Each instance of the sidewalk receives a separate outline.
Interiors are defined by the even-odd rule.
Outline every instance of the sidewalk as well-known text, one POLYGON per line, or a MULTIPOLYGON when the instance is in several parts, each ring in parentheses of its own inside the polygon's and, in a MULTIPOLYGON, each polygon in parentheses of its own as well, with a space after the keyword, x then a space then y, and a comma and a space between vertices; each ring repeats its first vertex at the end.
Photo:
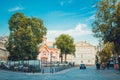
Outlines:
MULTIPOLYGON (((49 72, 45 73, 37 72, 39 73, 27 72, 18 72, 14 71, 4 70, 0 69, 0 72, 6 73, 9 74, 9 73, 16 74, 22 74, 35 75, 39 75, 37 74, 42 75, 57 74, 61 74, 66 73, 77 68, 78 67, 74 67, 72 68, 71 68, 59 71, 58 72, 50 73, 49 72)), ((48 69, 48 71, 49 71, 49 70, 48 69)))
POLYGON ((110 71, 116 74, 120 74, 120 71, 115 69, 106 69, 104 70, 110 71))
POLYGON ((120 74, 120 70, 115 70, 113 71, 117 74, 120 74))

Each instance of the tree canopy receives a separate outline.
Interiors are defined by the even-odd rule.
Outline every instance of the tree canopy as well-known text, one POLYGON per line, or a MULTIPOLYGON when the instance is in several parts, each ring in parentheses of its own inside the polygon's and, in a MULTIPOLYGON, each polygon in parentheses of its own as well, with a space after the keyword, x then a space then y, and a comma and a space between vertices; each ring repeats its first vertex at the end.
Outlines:
POLYGON ((9 59, 12 60, 31 59, 35 59, 37 58, 38 50, 37 45, 42 42, 42 39, 44 35, 45 37, 47 29, 46 28, 43 24, 42 20, 34 17, 29 18, 27 17, 22 13, 16 13, 12 15, 9 21, 9 27, 10 33, 7 46, 7 50, 8 50, 10 54, 9 59))
POLYGON ((62 62, 63 54, 65 54, 65 60, 66 62, 67 54, 74 54, 75 52, 75 50, 74 39, 70 36, 66 34, 62 34, 54 40, 56 40, 56 43, 55 43, 57 46, 57 48, 61 49, 61 53, 60 56, 61 54, 60 58, 61 56, 61 60, 62 62))
POLYGON ((114 43, 113 43, 108 42, 104 44, 104 49, 103 47, 102 51, 99 52, 99 57, 100 55, 101 62, 105 62, 113 56, 114 52, 114 43))
POLYGON ((119 51, 120 53, 119 49, 120 51, 120 1, 119 4, 117 0, 100 0, 100 1, 97 5, 97 10, 95 18, 95 21, 93 23, 93 27, 92 31, 93 31, 95 37, 102 39, 104 42, 104 43, 109 42, 113 42, 115 47, 115 50, 118 55, 120 54, 119 51))

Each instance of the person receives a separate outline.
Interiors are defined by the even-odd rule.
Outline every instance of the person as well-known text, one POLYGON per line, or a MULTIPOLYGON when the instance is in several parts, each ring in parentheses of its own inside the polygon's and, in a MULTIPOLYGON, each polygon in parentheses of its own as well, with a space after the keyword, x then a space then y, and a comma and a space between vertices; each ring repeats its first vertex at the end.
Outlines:
POLYGON ((98 70, 100 70, 100 63, 98 63, 98 70))
POLYGON ((98 63, 96 63, 96 68, 98 71, 98 63))
POLYGON ((105 67, 104 61, 101 66, 104 71, 105 67))
POLYGON ((107 63, 107 69, 109 69, 109 60, 107 63))
POLYGON ((73 68, 75 66, 75 62, 73 62, 73 68))
POLYGON ((100 65, 97 61, 96 65, 96 69, 99 70, 100 70, 100 65))

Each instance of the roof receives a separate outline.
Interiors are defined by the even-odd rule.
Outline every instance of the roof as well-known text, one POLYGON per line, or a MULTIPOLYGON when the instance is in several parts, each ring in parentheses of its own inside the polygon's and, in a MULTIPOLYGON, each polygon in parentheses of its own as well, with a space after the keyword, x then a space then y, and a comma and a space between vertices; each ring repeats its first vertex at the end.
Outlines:
POLYGON ((47 46, 47 44, 43 44, 39 47, 39 51, 43 48, 44 48, 48 51, 59 51, 61 50, 52 46, 47 46))
POLYGON ((76 42, 75 45, 79 47, 96 47, 92 45, 86 41, 78 41, 80 42, 76 42))

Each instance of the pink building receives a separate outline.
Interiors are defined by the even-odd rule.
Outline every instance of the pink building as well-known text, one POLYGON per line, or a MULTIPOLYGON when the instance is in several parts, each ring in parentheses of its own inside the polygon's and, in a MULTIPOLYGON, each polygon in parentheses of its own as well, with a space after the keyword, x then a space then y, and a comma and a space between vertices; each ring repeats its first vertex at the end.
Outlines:
POLYGON ((47 42, 47 38, 43 38, 43 40, 42 44, 39 45, 39 52, 40 52, 37 58, 37 59, 42 61, 43 62, 47 62, 45 61, 50 62, 52 61, 55 62, 59 61, 60 49, 57 49, 54 45, 53 47, 53 42, 47 42))

